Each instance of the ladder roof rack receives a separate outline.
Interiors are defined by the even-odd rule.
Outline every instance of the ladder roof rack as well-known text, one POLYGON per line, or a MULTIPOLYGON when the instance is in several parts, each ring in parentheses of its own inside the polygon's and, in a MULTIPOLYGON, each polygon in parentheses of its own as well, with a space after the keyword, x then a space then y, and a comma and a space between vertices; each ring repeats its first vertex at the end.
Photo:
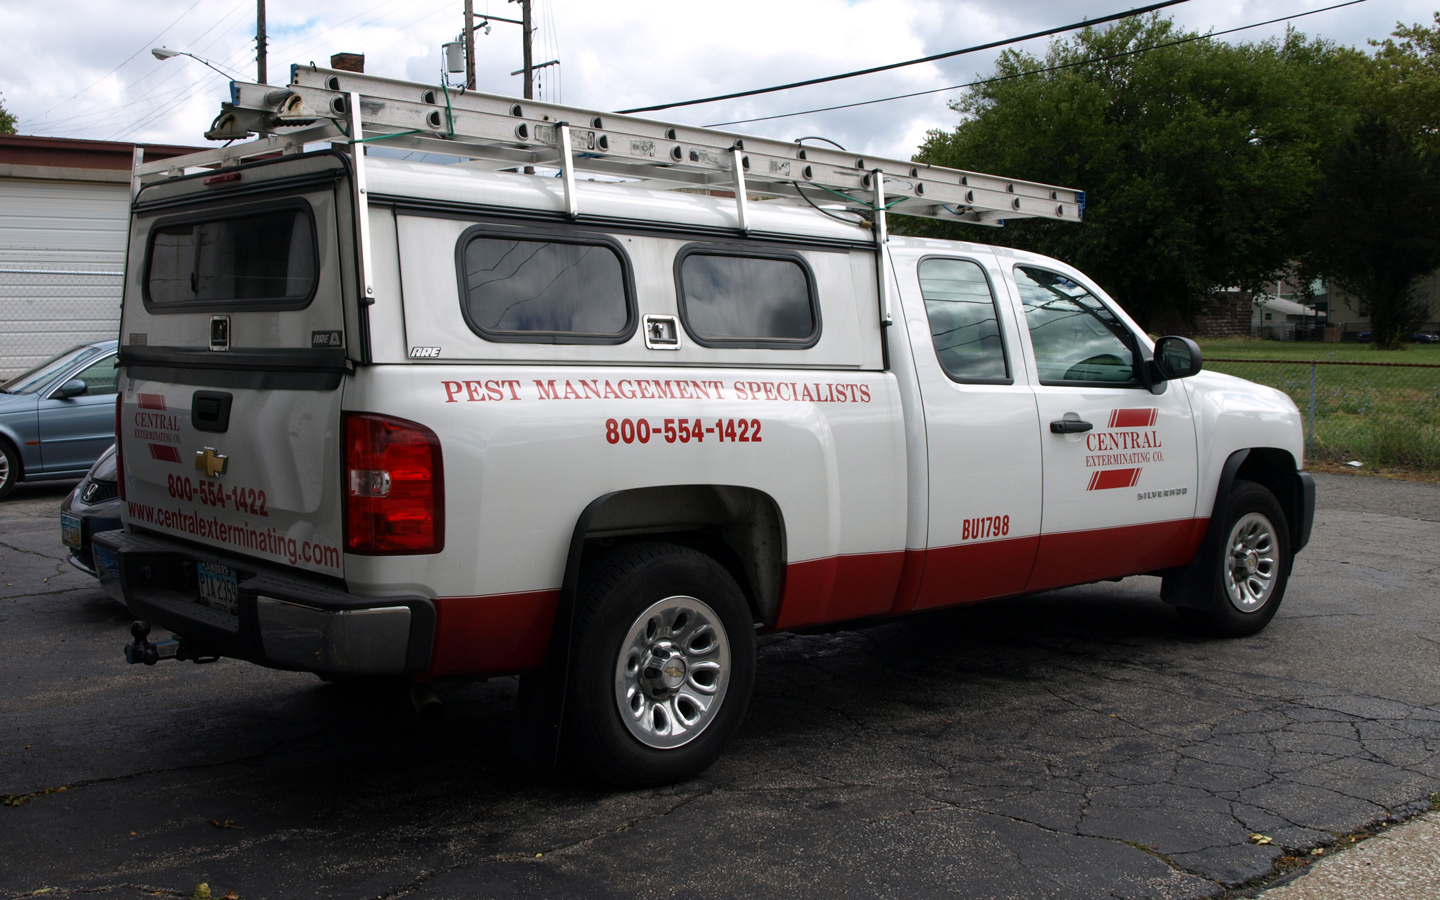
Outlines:
MULTIPOLYGON (((718 130, 309 66, 293 65, 287 87, 232 81, 231 96, 205 137, 233 142, 257 135, 256 140, 135 167, 135 190, 146 180, 180 173, 180 167, 230 165, 265 154, 300 152, 306 143, 329 141, 354 144, 381 142, 390 147, 459 157, 495 169, 535 166, 559 166, 571 199, 576 171, 636 180, 658 187, 717 187, 735 191, 742 210, 747 193, 869 213, 879 211, 996 226, 1006 219, 1030 217, 1079 222, 1083 215, 1083 191, 900 160, 868 157, 831 148, 750 136, 718 130), (363 135, 349 134, 353 121, 362 122, 363 135), (360 116, 352 116, 351 105, 358 100, 360 116)), ((570 213, 579 214, 572 198, 570 213)))

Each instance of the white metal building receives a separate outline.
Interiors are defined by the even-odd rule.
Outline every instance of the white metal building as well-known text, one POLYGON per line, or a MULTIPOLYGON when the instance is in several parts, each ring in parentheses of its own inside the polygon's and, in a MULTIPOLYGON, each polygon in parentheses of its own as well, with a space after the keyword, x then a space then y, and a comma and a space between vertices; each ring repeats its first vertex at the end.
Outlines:
MULTIPOLYGON (((114 337, 118 328, 129 199, 129 182, 134 144, 8 135, 0 137, 0 379, 8 378, 78 343, 114 337)), ((145 145, 147 159, 167 158, 194 148, 145 145)))

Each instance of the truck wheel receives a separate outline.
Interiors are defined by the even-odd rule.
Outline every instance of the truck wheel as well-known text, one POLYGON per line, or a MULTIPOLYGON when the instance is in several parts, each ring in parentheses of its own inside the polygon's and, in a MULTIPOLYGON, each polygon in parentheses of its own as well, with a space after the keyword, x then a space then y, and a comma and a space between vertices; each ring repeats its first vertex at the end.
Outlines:
POLYGON ((20 474, 19 456, 6 440, 0 440, 0 500, 7 498, 13 490, 20 474))
POLYGON ((1219 549, 1219 556, 1201 570, 1209 580, 1208 593, 1214 598, 1210 609, 1177 608, 1182 620, 1194 630, 1217 636, 1234 637, 1255 634, 1262 630, 1274 616, 1283 598, 1292 564, 1288 526, 1282 510, 1272 493, 1260 484, 1238 479, 1233 486, 1225 508, 1224 528, 1225 540, 1219 549))
POLYGON ((563 734, 570 762, 616 786, 637 787, 672 783, 695 777, 711 765, 740 726, 753 688, 756 653, 754 626, 744 595, 728 571, 712 558, 690 548, 648 542, 618 548, 584 570, 572 641, 571 681, 563 734))

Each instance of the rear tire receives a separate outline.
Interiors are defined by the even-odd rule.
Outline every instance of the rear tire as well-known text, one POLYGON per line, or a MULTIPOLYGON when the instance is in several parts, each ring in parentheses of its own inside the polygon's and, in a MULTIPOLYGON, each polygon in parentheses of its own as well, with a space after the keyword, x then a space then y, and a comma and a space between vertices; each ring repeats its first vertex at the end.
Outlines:
POLYGON ((1263 630, 1276 613, 1283 599, 1293 561, 1287 522, 1277 500, 1268 489, 1255 482, 1236 480, 1226 502, 1222 533, 1225 537, 1216 555, 1197 571, 1205 581, 1197 592, 1212 599, 1208 609, 1176 608, 1182 620, 1190 629, 1212 636, 1235 637, 1251 635, 1263 630))
POLYGON ((0 440, 0 500, 3 500, 9 496, 20 476, 20 462, 18 454, 8 441, 0 440))
POLYGON ((741 724, 753 688, 756 654, 754 623, 744 596, 731 574, 714 559, 695 550, 669 544, 649 543, 619 547, 584 568, 576 614, 564 735, 566 756, 573 766, 617 787, 644 787, 679 782, 699 775, 716 760, 741 724))

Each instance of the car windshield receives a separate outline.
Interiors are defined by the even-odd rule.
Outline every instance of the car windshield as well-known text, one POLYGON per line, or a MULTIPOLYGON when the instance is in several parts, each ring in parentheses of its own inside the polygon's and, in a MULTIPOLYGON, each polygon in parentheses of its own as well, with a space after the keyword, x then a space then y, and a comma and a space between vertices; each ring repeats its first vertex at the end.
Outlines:
POLYGON ((73 364, 102 352, 101 348, 85 345, 69 349, 36 367, 0 385, 0 391, 17 394, 30 393, 35 392, 48 383, 63 370, 73 364))

